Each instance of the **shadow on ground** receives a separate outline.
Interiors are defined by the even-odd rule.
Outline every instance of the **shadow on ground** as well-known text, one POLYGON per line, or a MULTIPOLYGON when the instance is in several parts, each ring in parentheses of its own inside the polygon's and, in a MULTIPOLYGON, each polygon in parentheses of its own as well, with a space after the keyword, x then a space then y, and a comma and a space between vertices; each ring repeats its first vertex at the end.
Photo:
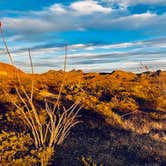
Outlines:
POLYGON ((63 145, 57 148, 57 154, 53 163, 56 163, 57 166, 78 166, 83 164, 81 160, 82 156, 86 158, 91 157, 98 165, 102 164, 106 166, 125 166, 123 165, 132 166, 144 166, 142 165, 149 166, 162 166, 166 165, 166 145, 165 143, 152 140, 148 134, 139 135, 132 132, 127 131, 120 129, 116 129, 105 125, 100 128, 91 128, 84 123, 83 123, 73 129, 70 135, 63 145))

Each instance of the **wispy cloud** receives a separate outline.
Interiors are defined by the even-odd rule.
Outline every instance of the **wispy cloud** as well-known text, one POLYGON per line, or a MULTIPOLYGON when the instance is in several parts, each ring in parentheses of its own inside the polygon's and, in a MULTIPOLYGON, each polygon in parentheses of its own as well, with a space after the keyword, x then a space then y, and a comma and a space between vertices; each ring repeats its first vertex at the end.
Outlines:
MULTIPOLYGON (((110 72, 116 69, 122 69, 139 72, 138 70, 141 65, 139 64, 143 63, 147 65, 152 69, 159 69, 159 68, 163 69, 166 67, 165 63, 166 59, 165 60, 166 48, 166 38, 160 38, 158 39, 133 42, 114 44, 103 45, 85 44, 77 44, 68 46, 68 70, 73 69, 71 68, 82 69, 86 71, 91 71, 110 72)), ((65 50, 64 49, 64 45, 59 45, 54 46, 49 44, 44 47, 43 45, 39 45, 33 48, 31 53, 33 58, 35 67, 37 72, 41 72, 47 69, 62 69, 63 67, 65 50)), ((14 57, 16 64, 23 69, 27 71, 30 70, 29 65, 27 54, 27 48, 20 48, 22 49, 14 50, 12 53, 14 57)), ((4 56, 4 52, 0 52, 0 56, 4 56)))

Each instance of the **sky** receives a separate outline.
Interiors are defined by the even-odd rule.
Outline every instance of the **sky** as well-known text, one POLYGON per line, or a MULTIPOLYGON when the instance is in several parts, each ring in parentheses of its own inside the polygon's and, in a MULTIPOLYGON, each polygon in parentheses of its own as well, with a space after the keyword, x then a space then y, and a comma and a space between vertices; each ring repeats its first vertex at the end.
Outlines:
MULTIPOLYGON (((67 70, 80 69, 86 72, 111 72, 114 70, 123 70, 135 72, 141 72, 145 70, 144 66, 148 66, 149 70, 166 70, 166 0, 76 0, 10 0, 0 0, 0 20, 3 24, 2 26, 8 45, 13 56, 16 66, 27 72, 31 71, 30 70, 27 49, 30 48, 34 66, 35 66, 35 72, 45 72, 49 70, 58 70, 63 69, 65 46, 66 44, 68 47, 68 51, 67 70)), ((8 57, 5 51, 2 41, 0 41, 0 62, 9 63, 8 57)))

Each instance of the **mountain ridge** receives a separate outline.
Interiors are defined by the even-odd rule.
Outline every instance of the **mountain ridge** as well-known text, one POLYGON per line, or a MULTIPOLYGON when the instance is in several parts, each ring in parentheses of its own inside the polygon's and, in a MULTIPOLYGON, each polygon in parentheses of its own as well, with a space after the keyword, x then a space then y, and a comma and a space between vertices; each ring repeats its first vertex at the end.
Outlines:
POLYGON ((20 73, 25 73, 23 71, 16 67, 12 65, 6 63, 0 62, 0 73, 1 75, 5 75, 10 74, 16 72, 16 71, 20 73))

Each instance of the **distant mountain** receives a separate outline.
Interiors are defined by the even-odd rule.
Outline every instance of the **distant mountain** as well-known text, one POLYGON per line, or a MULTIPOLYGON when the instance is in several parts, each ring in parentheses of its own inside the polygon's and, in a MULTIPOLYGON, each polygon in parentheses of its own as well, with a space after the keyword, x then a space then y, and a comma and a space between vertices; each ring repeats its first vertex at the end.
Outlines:
POLYGON ((18 72, 19 74, 23 74, 24 72, 12 65, 7 64, 0 62, 0 73, 1 77, 3 74, 5 76, 13 74, 13 73, 18 72))

